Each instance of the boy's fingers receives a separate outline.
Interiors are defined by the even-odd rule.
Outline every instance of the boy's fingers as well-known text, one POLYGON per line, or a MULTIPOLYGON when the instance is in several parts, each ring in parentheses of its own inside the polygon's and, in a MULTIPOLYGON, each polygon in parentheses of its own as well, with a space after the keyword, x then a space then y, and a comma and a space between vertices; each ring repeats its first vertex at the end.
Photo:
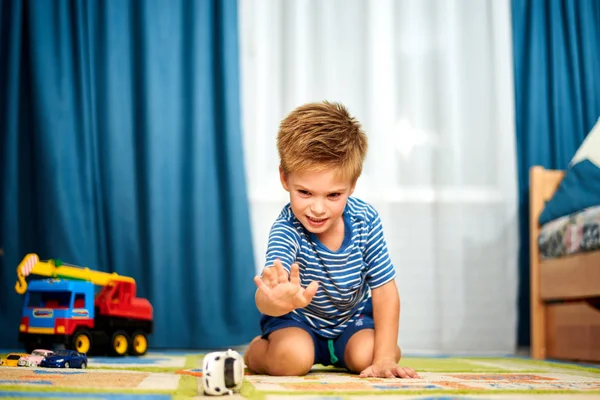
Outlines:
POLYGON ((420 376, 414 370, 414 369, 407 367, 402 367, 398 366, 395 371, 396 375, 397 376, 401 378, 420 378, 420 376))
MULTIPOLYGON (((390 378, 396 376, 397 376, 401 378, 408 378, 410 377, 408 373, 401 367, 396 367, 395 371, 393 371, 392 376, 385 376, 390 378)), ((387 371, 386 372, 387 374, 387 371)))
POLYGON ((288 277, 286 271, 285 271, 281 262, 278 258, 275 262, 275 267, 277 268, 278 282, 280 283, 284 283, 288 282, 288 277))
POLYGON ((274 267, 265 267, 263 271, 263 280, 270 288, 274 287, 277 283, 277 278, 276 276, 274 267))
POLYGON ((409 377, 413 378, 417 378, 420 379, 420 377, 419 375, 413 368, 407 367, 405 370, 409 376, 409 377))
POLYGON ((368 367, 362 371, 361 370, 360 377, 362 378, 374 376, 372 371, 373 367, 371 366, 368 367))
POLYGON ((269 287, 271 288, 275 287, 278 283, 278 273, 276 267, 273 266, 273 267, 268 268, 270 269, 269 282, 269 287))
POLYGON ((254 279, 256 286, 268 296, 269 295, 271 290, 270 289, 263 281, 259 276, 255 276, 254 279))
POLYGON ((318 289, 318 282, 316 281, 312 281, 304 291, 303 294, 304 299, 306 302, 306 304, 309 304, 316 293, 318 289))
POLYGON ((265 267, 263 270, 263 271, 262 275, 265 280, 270 280, 272 275, 272 272, 273 268, 271 267, 265 267))
POLYGON ((299 267, 297 263, 293 263, 291 267, 290 280, 291 283, 295 285, 300 285, 299 268, 299 267))

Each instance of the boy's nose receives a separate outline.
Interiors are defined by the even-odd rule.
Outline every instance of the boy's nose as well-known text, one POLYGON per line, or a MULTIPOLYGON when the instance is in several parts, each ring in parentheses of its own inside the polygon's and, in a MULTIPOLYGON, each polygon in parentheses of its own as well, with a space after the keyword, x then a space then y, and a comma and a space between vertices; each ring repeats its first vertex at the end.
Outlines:
POLYGON ((315 214, 321 214, 325 212, 325 207, 324 202, 319 200, 315 200, 311 205, 311 211, 315 214))

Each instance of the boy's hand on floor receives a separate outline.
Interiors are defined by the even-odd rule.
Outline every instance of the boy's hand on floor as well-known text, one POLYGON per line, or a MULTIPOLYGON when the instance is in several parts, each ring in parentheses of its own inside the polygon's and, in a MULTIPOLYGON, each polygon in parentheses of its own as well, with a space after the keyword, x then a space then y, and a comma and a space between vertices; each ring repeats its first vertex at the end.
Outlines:
POLYGON ((289 279, 287 273, 283 267, 280 260, 276 260, 273 267, 265 268, 261 278, 257 276, 254 280, 258 288, 272 301, 274 306, 287 310, 290 312, 297 308, 303 308, 309 304, 316 293, 318 288, 318 283, 315 281, 311 282, 305 289, 300 285, 299 268, 296 263, 292 264, 289 279))
POLYGON ((421 378, 414 369, 407 367, 402 367, 400 366, 392 360, 387 361, 375 363, 361 372, 360 375, 361 378, 371 377, 386 378, 392 378, 396 377, 403 378, 421 378))

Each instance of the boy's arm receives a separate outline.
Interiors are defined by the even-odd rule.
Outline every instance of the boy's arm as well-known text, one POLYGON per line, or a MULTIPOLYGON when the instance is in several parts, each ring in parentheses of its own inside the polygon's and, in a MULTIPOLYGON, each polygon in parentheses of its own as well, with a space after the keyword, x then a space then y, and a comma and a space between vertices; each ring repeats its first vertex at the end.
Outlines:
POLYGON ((372 290, 373 315, 375 327, 374 352, 373 357, 373 365, 383 364, 389 361, 396 365, 395 357, 396 353, 399 321, 400 303, 398 292, 395 280, 391 281, 379 287, 372 290))
POLYGON ((399 296, 395 281, 395 271, 389 256, 380 218, 373 208, 373 218, 369 232, 364 258, 368 265, 367 282, 371 288, 371 293, 373 308, 373 317, 375 325, 373 359, 372 365, 361 372, 360 377, 419 377, 412 368, 404 368, 399 366, 396 360, 400 304, 399 296))
POLYGON ((395 281, 393 280, 385 284, 372 290, 373 314, 375 327, 374 332, 374 349, 372 365, 360 372, 360 377, 376 377, 391 378, 395 377, 406 378, 419 378, 419 375, 411 368, 400 367, 396 360, 400 303, 395 281))
POLYGON ((389 256, 381 222, 378 213, 373 209, 373 219, 369 230, 364 259, 368 266, 367 282, 371 287, 371 292, 375 330, 373 365, 381 361, 390 360, 395 363, 395 358, 397 345, 400 304, 398 292, 395 281, 395 270, 389 256))

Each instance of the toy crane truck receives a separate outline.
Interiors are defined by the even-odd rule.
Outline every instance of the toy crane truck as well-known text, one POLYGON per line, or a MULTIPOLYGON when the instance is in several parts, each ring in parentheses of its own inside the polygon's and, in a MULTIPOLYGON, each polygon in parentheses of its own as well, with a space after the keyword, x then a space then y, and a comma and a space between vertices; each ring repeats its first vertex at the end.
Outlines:
POLYGON ((19 332, 19 341, 24 344, 26 352, 30 352, 36 348, 50 348, 57 344, 82 353, 110 354, 120 356, 127 355, 144 355, 148 348, 148 336, 153 331, 153 308, 148 300, 136 297, 136 283, 133 278, 112 273, 102 272, 71 265, 63 265, 59 260, 40 261, 36 254, 27 254, 17 268, 16 292, 25 295, 19 332), (32 280, 28 283, 25 278, 30 274, 49 278, 32 280))

